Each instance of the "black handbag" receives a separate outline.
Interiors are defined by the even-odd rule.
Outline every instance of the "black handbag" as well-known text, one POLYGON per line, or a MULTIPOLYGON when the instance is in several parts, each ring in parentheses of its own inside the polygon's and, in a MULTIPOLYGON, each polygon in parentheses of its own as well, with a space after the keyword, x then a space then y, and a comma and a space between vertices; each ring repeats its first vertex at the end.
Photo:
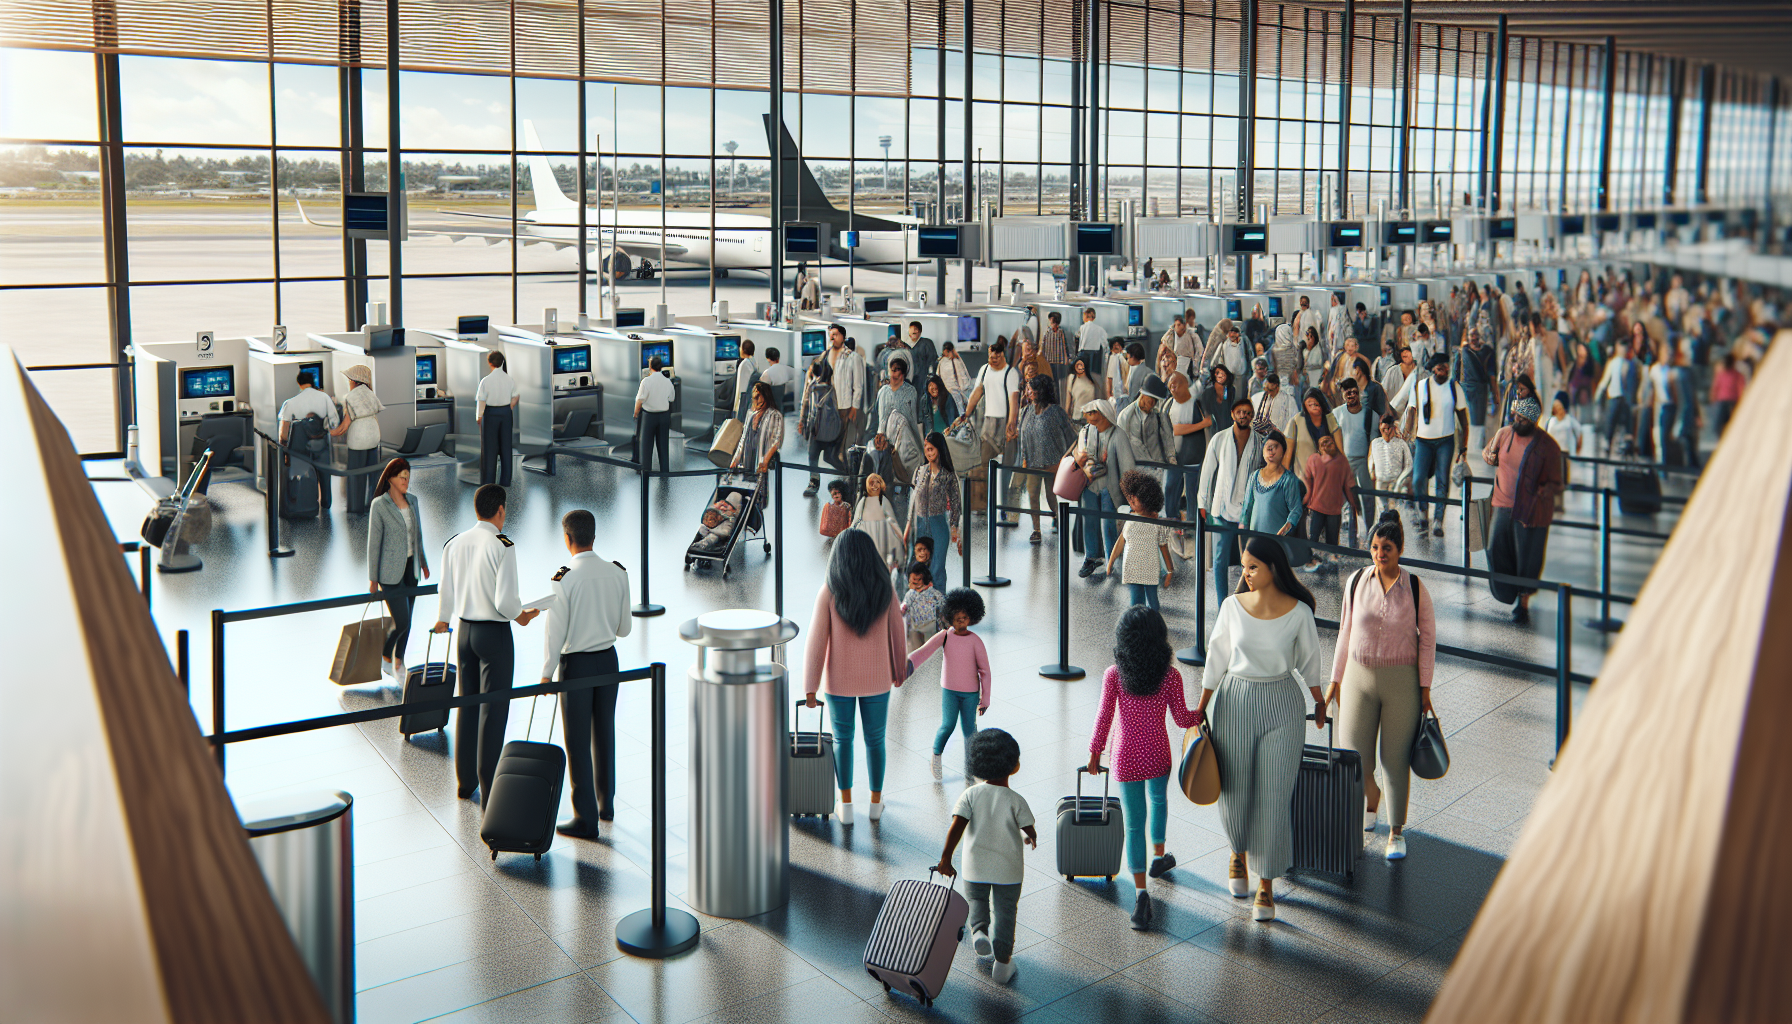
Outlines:
POLYGON ((1421 779, 1434 780, 1444 777, 1450 767, 1450 757, 1439 720, 1434 711, 1422 713, 1411 748, 1409 758, 1412 773, 1421 779))

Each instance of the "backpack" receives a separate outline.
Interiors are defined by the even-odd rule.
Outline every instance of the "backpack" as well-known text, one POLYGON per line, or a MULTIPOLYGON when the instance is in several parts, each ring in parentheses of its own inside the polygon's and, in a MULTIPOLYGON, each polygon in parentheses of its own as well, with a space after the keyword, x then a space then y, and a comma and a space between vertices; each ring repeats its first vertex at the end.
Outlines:
POLYGON ((291 435, 297 446, 309 454, 316 455, 326 453, 329 447, 328 430, 322 419, 315 414, 310 414, 293 424, 291 435))
POLYGON ((820 517, 819 532, 822 537, 834 538, 848 528, 851 522, 851 507, 845 504, 831 500, 824 504, 820 517))
POLYGON ((810 426, 810 439, 818 444, 829 445, 838 441, 843 431, 843 423, 840 417, 831 385, 816 384, 811 387, 812 419, 810 426))

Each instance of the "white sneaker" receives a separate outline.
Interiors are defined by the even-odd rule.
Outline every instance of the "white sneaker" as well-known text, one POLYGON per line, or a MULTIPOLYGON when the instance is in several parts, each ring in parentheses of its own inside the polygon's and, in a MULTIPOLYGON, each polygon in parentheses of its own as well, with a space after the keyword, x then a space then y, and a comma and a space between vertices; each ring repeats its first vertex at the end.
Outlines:
POLYGON ((991 978, 998 984, 1008 984, 1016 974, 1016 968, 1012 961, 1004 962, 998 961, 992 965, 991 978))
POLYGON ((1378 820, 1378 810, 1365 810, 1364 814, 1364 832, 1375 832, 1378 820))
POLYGON ((1253 901, 1252 916, 1253 921, 1260 922, 1269 922, 1275 920, 1275 905, 1272 894, 1259 890, 1253 901))
POLYGON ((391 662, 393 678, 401 685, 407 680, 407 670, 402 660, 395 658, 391 662))
POLYGON ((1247 869, 1242 860, 1235 864, 1229 861, 1229 893, 1236 898, 1242 898, 1248 896, 1251 892, 1247 869))
POLYGON ((939 781, 943 779, 942 759, 942 755, 938 754, 934 754, 931 758, 931 769, 934 780, 939 781))
POLYGON ((985 957, 993 955, 993 944, 987 932, 982 930, 978 930, 971 933, 972 946, 976 956, 985 957))
POLYGON ((873 821, 880 821, 885 805, 882 801, 872 801, 869 806, 869 818, 873 821))
POLYGON ((1388 838, 1385 855, 1387 860, 1392 861, 1405 859, 1407 855, 1407 845, 1403 834, 1393 834, 1388 838))
POLYGON ((849 826, 853 824, 853 804, 850 802, 841 802, 837 808, 837 814, 842 825, 849 826))

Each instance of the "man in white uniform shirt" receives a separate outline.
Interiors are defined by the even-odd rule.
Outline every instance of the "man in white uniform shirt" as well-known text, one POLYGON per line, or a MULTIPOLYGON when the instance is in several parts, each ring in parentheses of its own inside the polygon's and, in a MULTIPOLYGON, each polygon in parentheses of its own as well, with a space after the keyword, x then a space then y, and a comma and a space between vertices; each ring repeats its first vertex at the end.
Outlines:
MULTIPOLYGON (((1021 371, 1008 363, 1006 357, 1006 340, 999 338, 988 351, 988 363, 980 373, 963 412, 954 425, 968 419, 979 401, 983 402, 980 461, 986 463, 993 457, 999 456, 1005 465, 1015 464, 1014 446, 1018 436, 1019 393, 1022 381, 1021 371)), ((995 479, 987 482, 987 493, 999 496, 1006 493, 995 479)), ((1011 523, 1019 521, 1007 514, 1002 521, 1011 523)), ((964 467, 966 473, 977 467, 964 467)))
MULTIPOLYGON (((514 649, 510 620, 526 626, 538 612, 523 610, 518 591, 514 543, 504 535, 506 490, 499 485, 480 485, 474 497, 477 524, 447 541, 442 557, 436 634, 458 628, 457 671, 461 696, 511 690, 513 685, 514 649)), ((508 700, 458 710, 454 744, 459 798, 470 798, 477 787, 482 808, 489 797, 495 770, 504 743, 509 709, 508 700)))
POLYGON ((651 472, 653 451, 657 449, 663 480, 669 471, 670 406, 675 396, 675 388, 669 376, 664 372, 660 355, 650 356, 647 374, 643 377, 638 388, 634 409, 637 426, 635 449, 635 461, 643 466, 643 472, 651 472))
MULTIPOLYGON (((552 577, 550 598, 540 610, 546 613, 545 659, 540 682, 548 685, 558 667, 562 682, 617 673, 620 665, 613 645, 618 638, 629 635, 632 623, 627 572, 620 564, 598 557, 593 551, 597 521, 589 510, 574 510, 562 518, 564 540, 573 558, 552 577)), ((619 686, 612 684, 569 690, 562 695, 563 730, 574 817, 557 825, 557 831, 570 837, 596 839, 600 821, 613 820, 615 791, 615 713, 619 686)))
POLYGON ((481 426, 481 484, 495 483, 507 488, 512 485, 512 464, 511 449, 515 420, 514 410, 520 399, 519 389, 505 369, 505 358, 501 352, 493 351, 486 356, 490 371, 481 381, 476 392, 476 420, 481 426))
POLYGON ((1236 531, 1253 474, 1263 467, 1263 437, 1252 429, 1253 410, 1249 398, 1237 397, 1230 407, 1231 429, 1217 432, 1210 442, 1202 463, 1200 485, 1197 497, 1198 507, 1212 539, 1212 566, 1216 600, 1222 604, 1229 590, 1229 568, 1237 559, 1236 531))
POLYGON ((1076 342, 1077 355, 1086 360, 1089 373, 1092 377, 1101 376, 1105 359, 1109 349, 1109 337, 1106 331, 1095 323, 1096 312, 1091 308, 1084 308, 1083 313, 1083 322, 1077 331, 1076 342))
POLYGON ((781 352, 777 347, 767 348, 766 356, 769 364, 760 372, 760 381, 773 388, 774 393, 781 403, 788 393, 789 386, 797 379, 797 373, 788 365, 781 362, 781 352))
POLYGON ((750 401, 748 393, 754 374, 760 372, 762 368, 755 357, 755 345, 751 339, 743 339, 739 346, 740 357, 737 361, 736 372, 733 383, 733 418, 745 422, 750 409, 750 401))
POLYGON ((1426 517, 1427 499, 1434 479, 1437 488, 1435 537, 1443 537, 1442 520, 1449 491, 1449 475, 1452 462, 1466 460, 1469 423, 1467 398, 1461 387, 1448 377, 1449 359, 1441 353, 1430 358, 1429 373, 1414 372, 1407 380, 1403 392, 1407 434, 1414 436, 1413 469, 1413 491, 1415 498, 1415 524, 1422 533, 1429 524, 1426 517))
MULTIPOLYGON (((295 396, 282 404, 277 415, 280 426, 279 436, 282 446, 291 444, 292 424, 309 416, 317 416, 327 432, 336 428, 339 422, 338 410, 327 394, 316 387, 309 371, 301 371, 297 377, 300 390, 295 396)), ((317 472, 319 510, 330 510, 332 493, 328 474, 317 472)), ((332 462, 327 435, 320 446, 307 447, 306 454, 326 466, 332 462)))

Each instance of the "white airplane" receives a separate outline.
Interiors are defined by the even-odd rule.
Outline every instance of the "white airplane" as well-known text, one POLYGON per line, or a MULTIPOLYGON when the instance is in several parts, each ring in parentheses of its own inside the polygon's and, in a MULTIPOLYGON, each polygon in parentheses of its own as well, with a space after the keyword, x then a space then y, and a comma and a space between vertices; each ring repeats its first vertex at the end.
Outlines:
MULTIPOLYGON (((611 271, 618 279, 629 274, 636 260, 641 262, 640 277, 650 277, 660 262, 694 268, 713 267, 722 275, 733 269, 764 270, 770 262, 771 218, 759 215, 715 212, 713 243, 710 213, 669 210, 662 211, 605 209, 601 205, 588 207, 584 247, 597 258, 597 269, 611 271)), ((833 230, 832 259, 891 264, 915 259, 905 226, 920 223, 914 217, 880 218, 839 210, 828 200, 804 162, 799 160, 797 180, 784 182, 785 205, 793 220, 829 224, 833 230), (859 232, 859 246, 853 251, 841 247, 841 237, 847 229, 859 232)), ((548 157, 538 154, 527 155, 536 208, 515 218, 516 237, 525 245, 546 244, 563 250, 580 244, 577 203, 562 192, 548 157)), ((492 246, 511 239, 509 230, 410 228, 410 236, 437 235, 455 241, 474 237, 492 246)), ((442 210, 452 216, 512 224, 511 216, 442 210)), ((524 121, 527 146, 538 151, 542 146, 532 122, 524 121)), ((306 224, 329 228, 341 226, 313 221, 300 205, 299 214, 306 224)), ((787 130, 783 133, 786 153, 797 151, 787 130)), ((769 138, 771 116, 765 115, 769 138)))

